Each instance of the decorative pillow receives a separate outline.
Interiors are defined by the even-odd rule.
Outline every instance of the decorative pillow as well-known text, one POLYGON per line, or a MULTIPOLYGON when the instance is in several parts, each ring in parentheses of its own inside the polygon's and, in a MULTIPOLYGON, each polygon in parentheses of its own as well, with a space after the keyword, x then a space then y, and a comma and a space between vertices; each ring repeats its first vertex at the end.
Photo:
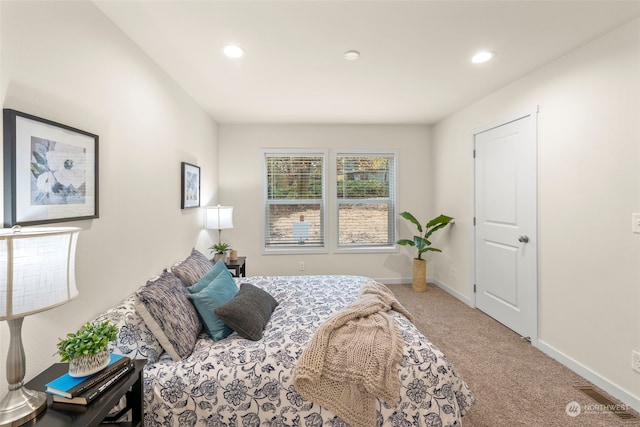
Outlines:
POLYGON ((242 283, 238 294, 230 302, 215 309, 215 312, 222 320, 242 337, 251 340, 256 341, 261 339, 263 331, 278 303, 268 292, 249 283, 242 283))
POLYGON ((156 339, 136 310, 134 305, 136 298, 133 294, 126 298, 118 305, 97 316, 91 323, 97 323, 108 320, 119 329, 118 336, 115 343, 111 349, 112 353, 120 354, 135 359, 147 359, 147 363, 151 364, 156 362, 163 350, 161 345, 156 339))
POLYGON ((171 267, 170 271, 180 279, 184 284, 184 286, 190 286, 197 282, 203 275, 210 271, 213 266, 213 264, 205 255, 193 248, 189 256, 179 263, 171 267))
POLYGON ((222 260, 218 260, 213 266, 213 268, 192 285, 188 287, 189 292, 193 294, 199 292, 205 288, 221 273, 226 271, 228 274, 228 270, 225 264, 222 260))
POLYGON ((208 334, 216 341, 223 339, 230 335, 233 331, 215 314, 214 310, 218 307, 232 300, 238 292, 238 287, 233 278, 225 267, 205 288, 198 292, 188 296, 192 300, 208 334))
POLYGON ((188 291, 180 280, 175 275, 165 270, 157 280, 149 282, 136 292, 137 300, 135 304, 135 308, 146 324, 167 353, 171 356, 174 361, 178 361, 191 354, 199 334, 202 328, 202 324, 193 305, 189 300, 188 291))

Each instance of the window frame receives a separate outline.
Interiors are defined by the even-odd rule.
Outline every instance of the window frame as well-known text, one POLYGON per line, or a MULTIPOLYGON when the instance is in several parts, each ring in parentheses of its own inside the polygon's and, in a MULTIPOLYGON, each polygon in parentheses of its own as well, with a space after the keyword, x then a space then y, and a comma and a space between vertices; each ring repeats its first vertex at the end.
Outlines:
MULTIPOLYGON (((262 239, 262 248, 261 252, 263 255, 284 254, 325 254, 329 252, 328 237, 329 239, 328 227, 327 202, 327 177, 329 158, 329 151, 326 149, 304 149, 296 148, 284 149, 261 149, 263 197, 261 221, 262 239), (267 164, 266 160, 268 156, 279 156, 294 156, 299 157, 312 156, 321 157, 323 162, 322 169, 322 187, 320 204, 321 216, 321 226, 323 230, 323 239, 322 246, 305 247, 292 245, 276 247, 267 246, 267 231, 266 227, 267 223, 266 216, 270 204, 290 204, 282 201, 270 202, 268 198, 268 189, 267 164)), ((300 204, 311 203, 306 199, 301 199, 300 204)))
MULTIPOLYGON (((330 200, 332 204, 332 221, 333 229, 331 234, 332 238, 332 247, 333 253, 398 253, 398 247, 396 243, 398 239, 398 222, 397 218, 398 198, 398 164, 399 150, 388 150, 380 149, 368 150, 364 149, 354 150, 348 150, 335 150, 331 156, 330 188, 331 194, 330 200), (337 180, 337 161, 339 156, 380 156, 384 155, 393 157, 393 179, 390 190, 393 194, 389 196, 392 212, 389 221, 389 225, 393 227, 391 231, 391 243, 387 245, 357 245, 352 246, 339 244, 339 235, 340 231, 339 216, 339 207, 341 203, 338 198, 337 189, 338 185, 337 180)), ((346 199, 349 200, 364 200, 362 199, 346 199)))

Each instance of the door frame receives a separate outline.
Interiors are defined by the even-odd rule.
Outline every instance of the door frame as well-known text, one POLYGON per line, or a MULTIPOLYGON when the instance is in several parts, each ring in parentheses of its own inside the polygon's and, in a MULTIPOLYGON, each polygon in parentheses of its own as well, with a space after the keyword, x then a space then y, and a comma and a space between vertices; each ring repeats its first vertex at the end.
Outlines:
MULTIPOLYGON (((476 199, 475 195, 476 183, 475 139, 476 135, 529 116, 533 118, 535 122, 535 133, 536 155, 535 161, 536 179, 535 201, 536 209, 536 215, 535 238, 538 239, 538 161, 537 157, 538 131, 538 120, 539 106, 535 105, 522 111, 521 112, 476 128, 472 129, 470 140, 470 150, 472 158, 471 191, 470 190, 472 202, 471 205, 472 210, 471 215, 472 220, 471 235, 471 275, 470 292, 471 296, 470 301, 472 308, 477 309, 475 288, 476 280, 476 227, 475 223, 476 213, 476 199)), ((536 287, 536 297, 534 302, 535 308, 535 326, 530 341, 534 347, 538 347, 539 311, 539 292, 538 269, 539 271, 538 257, 540 245, 536 244, 536 275, 535 279, 536 287)))

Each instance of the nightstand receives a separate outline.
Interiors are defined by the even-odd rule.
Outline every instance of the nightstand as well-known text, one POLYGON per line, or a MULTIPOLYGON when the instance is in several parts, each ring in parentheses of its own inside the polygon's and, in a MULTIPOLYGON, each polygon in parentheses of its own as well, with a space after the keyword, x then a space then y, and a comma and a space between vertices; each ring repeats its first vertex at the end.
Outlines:
MULTIPOLYGON (((30 424, 39 427, 81 427, 98 426, 112 409, 120 400, 124 394, 127 398, 127 406, 131 408, 132 422, 113 425, 132 427, 143 426, 142 374, 146 359, 136 359, 134 371, 127 376, 120 380, 88 405, 69 405, 71 410, 53 409, 52 397, 48 395, 47 409, 35 419, 35 423, 30 424)), ((27 383, 26 387, 38 391, 44 391, 47 383, 68 371, 68 363, 56 363, 27 383)))
POLYGON ((246 257, 241 257, 239 256, 237 260, 232 261, 228 258, 225 259, 225 264, 228 269, 235 271, 235 277, 246 277, 246 257))

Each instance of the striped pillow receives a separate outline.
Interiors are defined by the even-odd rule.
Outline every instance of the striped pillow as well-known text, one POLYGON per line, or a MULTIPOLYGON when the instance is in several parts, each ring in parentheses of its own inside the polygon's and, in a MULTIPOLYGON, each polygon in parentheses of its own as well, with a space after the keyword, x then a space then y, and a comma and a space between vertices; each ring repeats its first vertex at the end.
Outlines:
POLYGON ((190 355, 194 347, 202 327, 200 319, 194 306, 188 298, 189 291, 174 274, 165 270, 158 279, 149 282, 136 292, 137 299, 135 303, 135 308, 155 337, 175 362, 190 355))
POLYGON ((200 278, 210 270, 214 265, 205 255, 193 248, 189 256, 179 263, 171 267, 170 271, 182 281, 185 286, 190 286, 197 282, 200 278))

